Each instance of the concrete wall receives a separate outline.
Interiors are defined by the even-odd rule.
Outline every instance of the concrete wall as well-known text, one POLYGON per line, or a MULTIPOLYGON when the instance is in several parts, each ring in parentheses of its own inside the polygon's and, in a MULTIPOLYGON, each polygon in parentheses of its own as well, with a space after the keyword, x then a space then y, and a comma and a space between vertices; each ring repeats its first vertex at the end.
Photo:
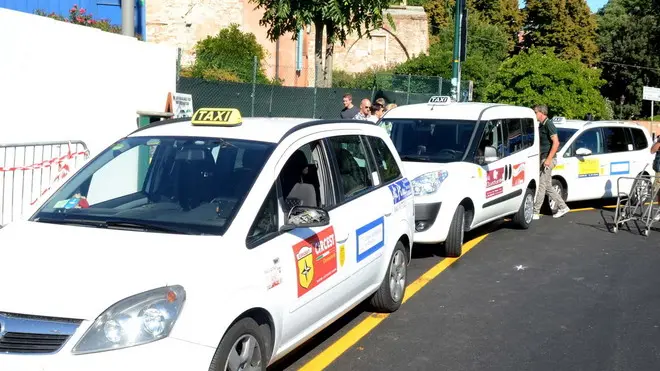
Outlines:
MULTIPOLYGON (((85 141, 93 157, 113 142, 137 128, 137 111, 164 111, 167 93, 176 90, 176 49, 169 46, 146 43, 124 36, 24 13, 0 9, 0 76, 0 100, 3 104, 4 113, 0 118, 0 144, 78 140, 85 141)), ((29 195, 41 193, 54 179, 59 169, 55 168, 47 178, 25 178, 32 173, 23 171, 0 172, 0 210, 4 210, 5 221, 12 211, 10 205, 14 203, 14 213, 24 202, 31 202, 29 195)), ((40 155, 32 155, 31 151, 26 155, 13 154, 10 150, 0 150, 0 167, 31 165, 42 160, 40 155)))

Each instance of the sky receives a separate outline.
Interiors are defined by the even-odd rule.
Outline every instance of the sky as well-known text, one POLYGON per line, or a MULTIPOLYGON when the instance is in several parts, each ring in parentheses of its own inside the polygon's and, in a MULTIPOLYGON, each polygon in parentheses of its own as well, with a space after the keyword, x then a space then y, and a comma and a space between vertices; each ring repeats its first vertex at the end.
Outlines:
MULTIPOLYGON (((587 0, 587 2, 592 12, 596 12, 597 11, 604 6, 607 2, 607 0, 587 0)), ((521 7, 525 6, 524 5, 524 0, 519 0, 520 6, 521 7)))

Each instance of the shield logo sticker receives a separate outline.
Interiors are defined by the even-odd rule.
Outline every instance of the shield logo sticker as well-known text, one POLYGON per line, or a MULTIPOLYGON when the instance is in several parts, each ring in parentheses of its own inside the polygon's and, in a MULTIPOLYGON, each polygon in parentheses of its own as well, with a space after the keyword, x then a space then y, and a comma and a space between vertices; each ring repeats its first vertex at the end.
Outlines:
POLYGON ((300 286, 306 289, 309 288, 312 282, 314 274, 314 270, 313 257, 311 253, 298 260, 299 282, 300 286))
POLYGON ((339 256, 340 262, 340 266, 344 267, 343 266, 345 261, 345 246, 343 245, 340 246, 339 256))

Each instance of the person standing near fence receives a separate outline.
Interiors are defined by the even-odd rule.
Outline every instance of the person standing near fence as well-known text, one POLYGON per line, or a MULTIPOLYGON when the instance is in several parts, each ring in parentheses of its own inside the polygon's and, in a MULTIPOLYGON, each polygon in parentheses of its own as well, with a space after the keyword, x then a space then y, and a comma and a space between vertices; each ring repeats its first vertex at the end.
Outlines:
MULTIPOLYGON (((653 184, 652 191, 654 195, 657 195, 657 199, 653 201, 660 202, 660 135, 656 139, 656 143, 651 147, 650 152, 655 155, 652 165, 652 169, 656 172, 655 177, 653 184)), ((654 221, 660 221, 660 215, 654 216, 654 221)))
POLYGON ((347 93, 343 95, 343 103, 344 107, 340 113, 340 118, 343 119, 352 119, 359 113, 359 109, 355 106, 353 104, 352 99, 352 95, 349 93, 347 93))
POLYGON ((384 114, 385 107, 380 103, 375 103, 371 106, 370 115, 368 118, 369 121, 376 123, 381 119, 384 114))
POLYGON ((366 98, 361 101, 359 113, 354 116, 355 121, 356 120, 368 121, 368 119, 371 113, 371 103, 370 99, 366 98))
POLYGON ((540 210, 547 193, 550 200, 555 202, 558 207, 557 212, 552 216, 558 218, 569 212, 570 210, 559 193, 552 187, 552 170, 556 165, 557 161, 555 155, 559 148, 559 142, 556 127, 548 117, 548 108, 544 105, 536 105, 533 109, 536 114, 539 125, 540 149, 539 154, 541 162, 540 165, 540 172, 539 183, 534 206, 534 220, 540 219, 540 210))

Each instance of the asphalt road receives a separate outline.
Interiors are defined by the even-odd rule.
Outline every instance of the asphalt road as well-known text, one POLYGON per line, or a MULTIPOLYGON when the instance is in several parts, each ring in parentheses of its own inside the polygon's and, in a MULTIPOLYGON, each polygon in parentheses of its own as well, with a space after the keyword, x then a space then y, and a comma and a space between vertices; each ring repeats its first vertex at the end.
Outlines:
MULTIPOLYGON (((384 319, 374 328, 338 356, 326 370, 535 370, 660 370, 660 229, 652 230, 649 237, 643 237, 633 224, 613 235, 608 228, 614 214, 611 208, 571 213, 560 219, 544 217, 526 231, 511 229, 506 222, 496 223, 473 233, 471 237, 489 233, 486 238, 423 287, 396 312, 384 319)), ((316 357, 324 351, 334 353, 338 343, 346 343, 347 332, 365 325, 361 322, 372 314, 357 308, 293 353, 271 367, 268 371, 283 370, 314 369, 316 357)), ((408 277, 410 283, 443 260, 436 255, 437 248, 416 246, 408 277)))

